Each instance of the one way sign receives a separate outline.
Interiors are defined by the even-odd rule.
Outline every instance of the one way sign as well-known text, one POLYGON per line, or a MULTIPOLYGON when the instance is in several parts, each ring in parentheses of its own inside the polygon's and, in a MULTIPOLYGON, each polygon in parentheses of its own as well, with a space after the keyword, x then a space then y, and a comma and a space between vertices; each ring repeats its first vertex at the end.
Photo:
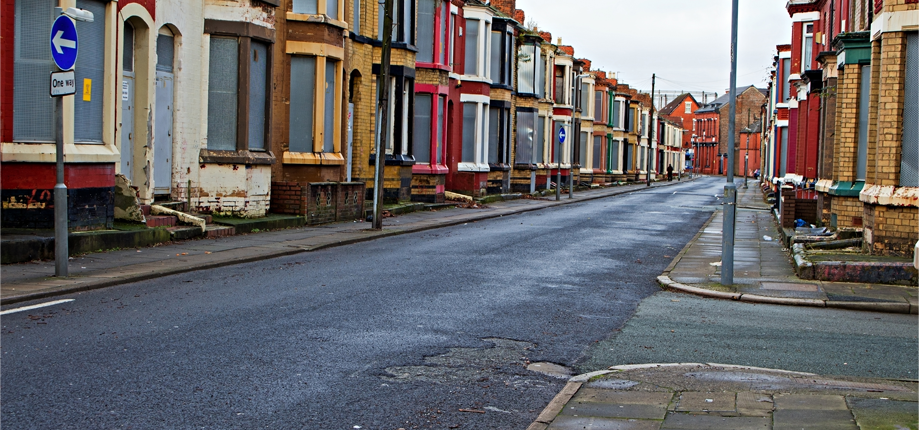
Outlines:
POLYGON ((53 60, 57 66, 62 70, 71 70, 74 66, 77 57, 78 47, 78 39, 76 29, 74 23, 71 18, 62 15, 55 20, 51 28, 51 52, 53 60))

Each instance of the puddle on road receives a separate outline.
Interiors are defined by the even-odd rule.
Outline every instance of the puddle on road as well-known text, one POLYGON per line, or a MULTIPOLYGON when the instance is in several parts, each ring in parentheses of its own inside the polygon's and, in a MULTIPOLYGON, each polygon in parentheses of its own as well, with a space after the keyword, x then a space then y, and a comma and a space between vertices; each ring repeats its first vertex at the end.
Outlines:
POLYGON ((424 358, 424 365, 410 366, 395 366, 384 369, 389 375, 380 378, 392 382, 411 382, 416 381, 443 384, 474 383, 486 384, 501 383, 515 388, 538 387, 545 387, 549 385, 548 381, 535 375, 538 373, 566 379, 571 376, 571 371, 564 367, 550 363, 529 363, 527 355, 536 345, 532 343, 498 338, 485 338, 484 341, 491 343, 493 347, 473 348, 450 348, 447 353, 424 358))

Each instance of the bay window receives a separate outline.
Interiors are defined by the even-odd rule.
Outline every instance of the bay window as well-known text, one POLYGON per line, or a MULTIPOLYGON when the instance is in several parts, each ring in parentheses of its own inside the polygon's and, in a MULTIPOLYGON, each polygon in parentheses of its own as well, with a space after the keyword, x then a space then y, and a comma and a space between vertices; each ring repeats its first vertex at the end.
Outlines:
POLYGON ((485 172, 490 171, 487 160, 489 148, 489 117, 488 110, 489 100, 487 96, 461 94, 462 112, 462 138, 461 161, 458 165, 458 171, 485 172))
POLYGON ((518 86, 517 90, 518 94, 529 95, 534 95, 539 98, 543 98, 545 94, 544 76, 545 72, 544 61, 539 41, 533 41, 531 40, 522 45, 519 50, 518 61, 518 86))
POLYGON ((342 78, 341 61, 330 57, 291 55, 290 98, 289 153, 341 153, 341 134, 340 127, 342 104, 339 96, 342 92, 342 78))
POLYGON ((514 39, 513 28, 507 20, 495 18, 493 21, 491 37, 490 72, 489 77, 491 79, 493 86, 499 86, 506 87, 510 89, 513 83, 511 74, 513 67, 514 39))
MULTIPOLYGON (((416 164, 424 170, 424 164, 433 167, 444 165, 444 150, 446 137, 445 128, 447 99, 446 95, 428 92, 429 88, 418 88, 415 97, 414 111, 413 142, 412 151, 416 164)), ((422 172, 420 169, 419 173, 437 173, 432 170, 422 172)))
POLYGON ((339 21, 344 14, 344 0, 292 0, 292 13, 315 15, 324 15, 339 21))
MULTIPOLYGON (((399 44, 412 45, 415 43, 415 0, 394 0, 393 9, 393 28, 391 41, 399 44)), ((384 33, 384 26, 385 10, 383 3, 379 3, 378 22, 378 39, 382 40, 384 33)))
MULTIPOLYGON (((261 39, 236 35, 211 34, 209 44, 207 149, 221 151, 257 150, 262 152, 266 149, 270 127, 270 109, 269 84, 271 77, 271 50, 267 39, 271 34, 271 30, 265 29, 261 39)), ((243 23, 233 23, 240 27, 250 25, 243 23)), ((241 27, 239 33, 247 33, 241 27)), ((206 31, 209 26, 206 20, 206 31)))
POLYGON ((450 11, 450 3, 442 0, 423 0, 418 2, 418 24, 417 45, 418 51, 416 57, 417 63, 430 64, 449 65, 450 61, 448 57, 451 43, 451 27, 448 22, 450 11))
POLYGON ((537 122, 539 121, 538 112, 533 108, 520 107, 516 109, 516 118, 517 128, 516 133, 515 164, 522 165, 528 165, 536 163, 535 152, 535 143, 537 140, 537 122))

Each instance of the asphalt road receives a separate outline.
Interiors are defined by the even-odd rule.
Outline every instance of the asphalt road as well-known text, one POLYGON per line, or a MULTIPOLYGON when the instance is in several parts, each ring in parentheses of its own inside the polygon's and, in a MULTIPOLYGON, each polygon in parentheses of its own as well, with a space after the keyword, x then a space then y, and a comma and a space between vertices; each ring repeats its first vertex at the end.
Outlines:
MULTIPOLYGON (((724 182, 707 180, 486 221, 237 266, 180 275, 68 296, 75 302, 2 316, 1 419, 5 428, 216 428, 405 429, 416 428, 525 428, 564 385, 564 380, 526 370, 530 362, 556 362, 583 371, 609 365, 608 360, 646 359, 625 350, 646 340, 640 335, 654 319, 644 317, 648 309, 676 319, 693 300, 683 296, 676 303, 658 288, 655 279, 709 217, 724 182), (620 356, 608 354, 621 338, 627 343, 620 356), (630 320, 641 302, 640 318, 630 320)), ((711 325, 707 336, 737 338, 762 327, 741 326, 724 335, 722 325, 711 325)), ((828 347, 800 353, 802 360, 834 361, 836 348, 828 347)), ((729 308, 737 303, 699 300, 696 312, 729 308)), ((683 353, 659 351, 657 358, 684 362, 683 353)), ((794 312, 787 312, 786 325, 801 325, 794 312)), ((818 337, 817 342, 841 342, 845 338, 818 337)), ((698 341, 684 335, 681 347, 698 341)))

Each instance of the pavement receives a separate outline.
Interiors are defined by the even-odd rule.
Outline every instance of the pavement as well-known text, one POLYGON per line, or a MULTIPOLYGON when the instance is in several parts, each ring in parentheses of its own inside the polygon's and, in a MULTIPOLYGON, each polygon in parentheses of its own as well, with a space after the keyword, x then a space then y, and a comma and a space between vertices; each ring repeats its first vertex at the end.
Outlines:
MULTIPOLYGON (((681 429, 890 428, 918 429, 917 381, 901 381, 829 377, 794 372, 703 363, 624 366, 572 378, 528 430, 561 429, 681 429)), ((263 232, 211 239, 199 239, 140 249, 128 249, 70 257, 70 277, 54 278, 54 261, 0 265, 0 304, 5 305, 193 271, 238 264, 493 218, 649 189, 644 183, 579 191, 572 200, 565 193, 559 202, 552 197, 494 202, 477 209, 456 209, 416 212, 385 219, 382 231, 371 230, 368 223, 355 222, 263 232)), ((733 286, 720 285, 722 211, 717 211, 658 279, 665 288, 712 298, 762 303, 918 314, 918 288, 878 284, 860 284, 800 280, 796 277, 791 259, 760 188, 754 182, 748 188, 738 187, 733 286)), ((669 187, 687 182, 656 182, 653 187, 669 187)))

